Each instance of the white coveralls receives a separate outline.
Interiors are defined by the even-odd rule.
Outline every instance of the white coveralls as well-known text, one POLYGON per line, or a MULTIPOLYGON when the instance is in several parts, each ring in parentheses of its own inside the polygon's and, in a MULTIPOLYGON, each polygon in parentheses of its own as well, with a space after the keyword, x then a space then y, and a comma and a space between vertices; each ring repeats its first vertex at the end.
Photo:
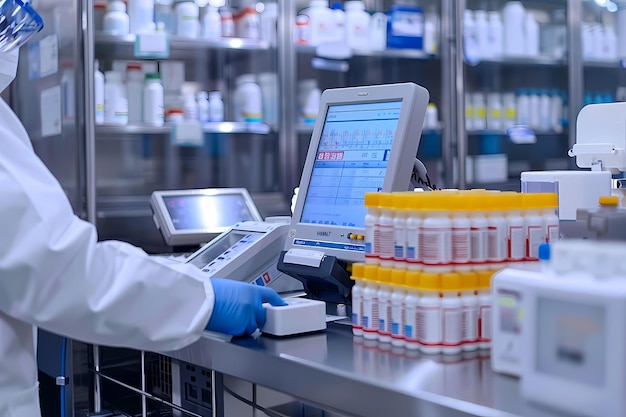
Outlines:
POLYGON ((199 338, 209 319, 215 304, 211 283, 200 270, 188 264, 180 264, 147 255, 136 247, 120 242, 97 242, 95 226, 76 217, 60 185, 33 151, 28 135, 17 117, 5 102, 0 100, 0 417, 36 417, 40 415, 38 392, 36 352, 36 327, 90 343, 150 350, 175 350, 191 343, 199 338))

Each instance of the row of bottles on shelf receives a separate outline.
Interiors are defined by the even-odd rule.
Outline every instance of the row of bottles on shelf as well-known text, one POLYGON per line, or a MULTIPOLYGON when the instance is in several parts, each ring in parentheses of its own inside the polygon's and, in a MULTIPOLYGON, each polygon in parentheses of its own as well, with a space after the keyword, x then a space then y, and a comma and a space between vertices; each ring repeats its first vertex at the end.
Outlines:
POLYGON ((554 89, 550 90, 544 89, 519 89, 516 93, 510 92, 501 93, 497 92, 470 92, 465 95, 466 125, 467 130, 502 130, 517 125, 527 126, 537 131, 561 133, 568 124, 567 113, 567 97, 566 92, 554 89))
POLYGON ((278 8, 276 3, 262 3, 254 4, 250 3, 239 9, 233 9, 226 7, 219 8, 208 5, 204 7, 199 7, 197 2, 189 0, 178 1, 168 0, 110 0, 106 2, 97 2, 95 6, 96 16, 96 30, 101 30, 105 33, 116 36, 122 36, 130 33, 134 34, 151 33, 156 29, 188 39, 198 39, 217 40, 223 38, 237 37, 258 40, 264 40, 272 46, 276 45, 276 25, 278 14, 278 8))
MULTIPOLYGON (((164 121, 172 121, 180 119, 197 120, 201 122, 222 122, 228 110, 232 111, 231 120, 236 122, 257 123, 264 122, 272 126, 277 126, 279 121, 278 77, 276 73, 242 74, 235 79, 235 89, 225 97, 229 107, 225 108, 222 92, 218 91, 205 92, 195 83, 185 83, 185 63, 178 61, 163 61, 159 62, 139 61, 113 61, 112 69, 104 74, 100 71, 98 61, 95 74, 96 124, 132 124, 163 125, 164 121)), ((309 126, 315 123, 320 102, 321 92, 315 79, 304 79, 298 83, 298 122, 309 126)))
POLYGON ((387 48, 413 49, 423 51, 429 54, 437 54, 439 47, 439 18, 435 10, 424 13, 422 8, 402 2, 392 5, 387 12, 375 11, 367 11, 363 1, 349 1, 333 3, 329 8, 329 0, 310 0, 309 6, 296 15, 295 43, 316 46, 327 44, 341 44, 357 50, 383 50, 387 48))
POLYGON ((557 241, 559 234, 559 223, 557 214, 558 196, 552 193, 525 193, 473 190, 469 191, 446 191, 391 193, 365 193, 364 204, 368 211, 365 218, 365 258, 367 263, 379 264, 383 267, 438 272, 481 270, 504 267, 511 262, 537 260, 539 244, 557 241))
POLYGON ((386 268, 375 264, 352 264, 352 279, 355 283, 352 289, 352 331, 355 336, 361 336, 367 340, 375 340, 411 350, 418 350, 427 354, 457 354, 463 351, 471 351, 490 348, 491 338, 491 308, 490 279, 495 271, 491 270, 441 273, 433 273, 409 270, 386 268))
POLYGON ((527 10, 520 1, 510 1, 505 4, 502 10, 465 10, 463 23, 464 31, 464 50, 466 59, 471 62, 487 59, 498 59, 504 57, 524 57, 535 58, 542 56, 557 59, 565 59, 567 48, 565 10, 560 9, 553 12, 551 16, 546 12, 538 10, 527 10))

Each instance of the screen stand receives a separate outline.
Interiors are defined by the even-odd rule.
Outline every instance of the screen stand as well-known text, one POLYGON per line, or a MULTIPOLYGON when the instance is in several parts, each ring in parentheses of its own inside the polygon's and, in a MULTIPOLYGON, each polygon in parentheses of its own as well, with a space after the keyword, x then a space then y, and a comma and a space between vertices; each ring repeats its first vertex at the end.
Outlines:
POLYGON ((307 294, 311 297, 323 301, 340 304, 350 304, 350 293, 353 283, 350 279, 350 275, 345 268, 335 256, 324 256, 318 267, 292 263, 286 263, 284 260, 287 251, 282 251, 279 258, 277 269, 282 272, 301 281, 307 294))

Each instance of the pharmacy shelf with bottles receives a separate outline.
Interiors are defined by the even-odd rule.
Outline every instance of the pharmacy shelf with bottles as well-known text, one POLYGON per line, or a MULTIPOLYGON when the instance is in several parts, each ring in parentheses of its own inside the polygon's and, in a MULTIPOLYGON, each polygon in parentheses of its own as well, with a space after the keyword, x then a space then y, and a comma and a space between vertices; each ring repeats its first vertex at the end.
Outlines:
POLYGON ((534 2, 500 1, 488 3, 469 0, 463 15, 463 29, 465 89, 465 128, 467 137, 466 182, 469 186, 519 189, 519 175, 522 171, 542 169, 566 169, 570 166, 567 152, 569 145, 568 137, 569 115, 568 111, 567 22, 567 1, 534 2))
MULTIPOLYGON (((442 67, 440 57, 440 2, 432 1, 411 2, 389 1, 338 1, 298 0, 291 8, 292 15, 286 17, 294 26, 292 44, 295 48, 296 61, 294 82, 296 86, 296 131, 298 138, 299 169, 301 169, 315 118, 313 110, 318 102, 320 92, 328 88, 413 81, 426 87, 432 97, 424 128, 425 134, 436 137, 439 144, 442 124, 438 112, 442 98, 442 67)), ((426 156, 435 159, 442 153, 439 148, 426 156)))
MULTIPOLYGON (((129 240, 132 236, 119 235, 126 230, 112 222, 116 216, 149 219, 148 198, 154 190, 223 187, 244 187, 251 193, 263 215, 286 214, 289 206, 280 193, 280 171, 277 127, 279 122, 278 65, 276 42, 277 3, 258 4, 250 1, 208 2, 157 0, 100 0, 94 4, 94 78, 97 211, 99 227, 109 237, 129 240), (142 198, 147 202, 142 209, 136 199, 142 198)), ((152 249, 154 242, 132 242, 152 249)))

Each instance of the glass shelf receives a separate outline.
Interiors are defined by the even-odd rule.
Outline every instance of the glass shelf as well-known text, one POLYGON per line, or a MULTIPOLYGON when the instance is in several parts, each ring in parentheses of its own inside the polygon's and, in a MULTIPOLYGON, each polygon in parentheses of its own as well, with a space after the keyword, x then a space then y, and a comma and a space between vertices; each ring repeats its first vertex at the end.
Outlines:
MULTIPOLYGON (((269 46, 266 42, 258 40, 239 38, 224 38, 217 40, 189 39, 170 35, 169 40, 170 50, 191 50, 193 51, 205 49, 245 50, 268 50, 269 46)), ((136 35, 115 36, 102 33, 96 33, 95 38, 96 45, 101 46, 107 45, 114 46, 119 46, 134 47, 136 35)))
MULTIPOLYGON (((507 132, 504 130, 494 130, 487 129, 483 130, 468 130, 466 134, 474 136, 479 135, 496 135, 507 136, 507 132)), ((567 132, 565 128, 562 132, 548 131, 532 131, 537 136, 556 136, 567 135, 567 132)))
MULTIPOLYGON (((416 59, 422 59, 426 60, 433 59, 438 59, 438 55, 431 55, 419 50, 409 49, 387 49, 383 50, 352 50, 353 57, 370 57, 393 58, 416 59)), ((301 53, 316 54, 316 47, 305 45, 297 45, 296 50, 301 53)))
POLYGON ((622 69, 626 67, 626 63, 622 60, 609 61, 607 60, 586 60, 582 63, 584 67, 595 68, 609 68, 622 69))
POLYGON ((475 67, 483 65, 509 65, 532 66, 553 66, 558 67, 565 66, 568 62, 564 59, 556 59, 544 56, 534 57, 525 57, 521 56, 517 57, 511 56, 505 56, 500 58, 489 58, 480 60, 473 64, 466 61, 466 65, 470 67, 475 67))
MULTIPOLYGON (((202 125, 204 133, 225 133, 223 134, 238 133, 267 134, 270 132, 270 128, 267 124, 259 123, 231 122, 210 122, 202 125)), ((95 132, 99 135, 111 135, 124 134, 128 135, 145 134, 155 134, 160 135, 169 134, 173 126, 167 123, 163 126, 135 125, 97 125, 95 132)))

